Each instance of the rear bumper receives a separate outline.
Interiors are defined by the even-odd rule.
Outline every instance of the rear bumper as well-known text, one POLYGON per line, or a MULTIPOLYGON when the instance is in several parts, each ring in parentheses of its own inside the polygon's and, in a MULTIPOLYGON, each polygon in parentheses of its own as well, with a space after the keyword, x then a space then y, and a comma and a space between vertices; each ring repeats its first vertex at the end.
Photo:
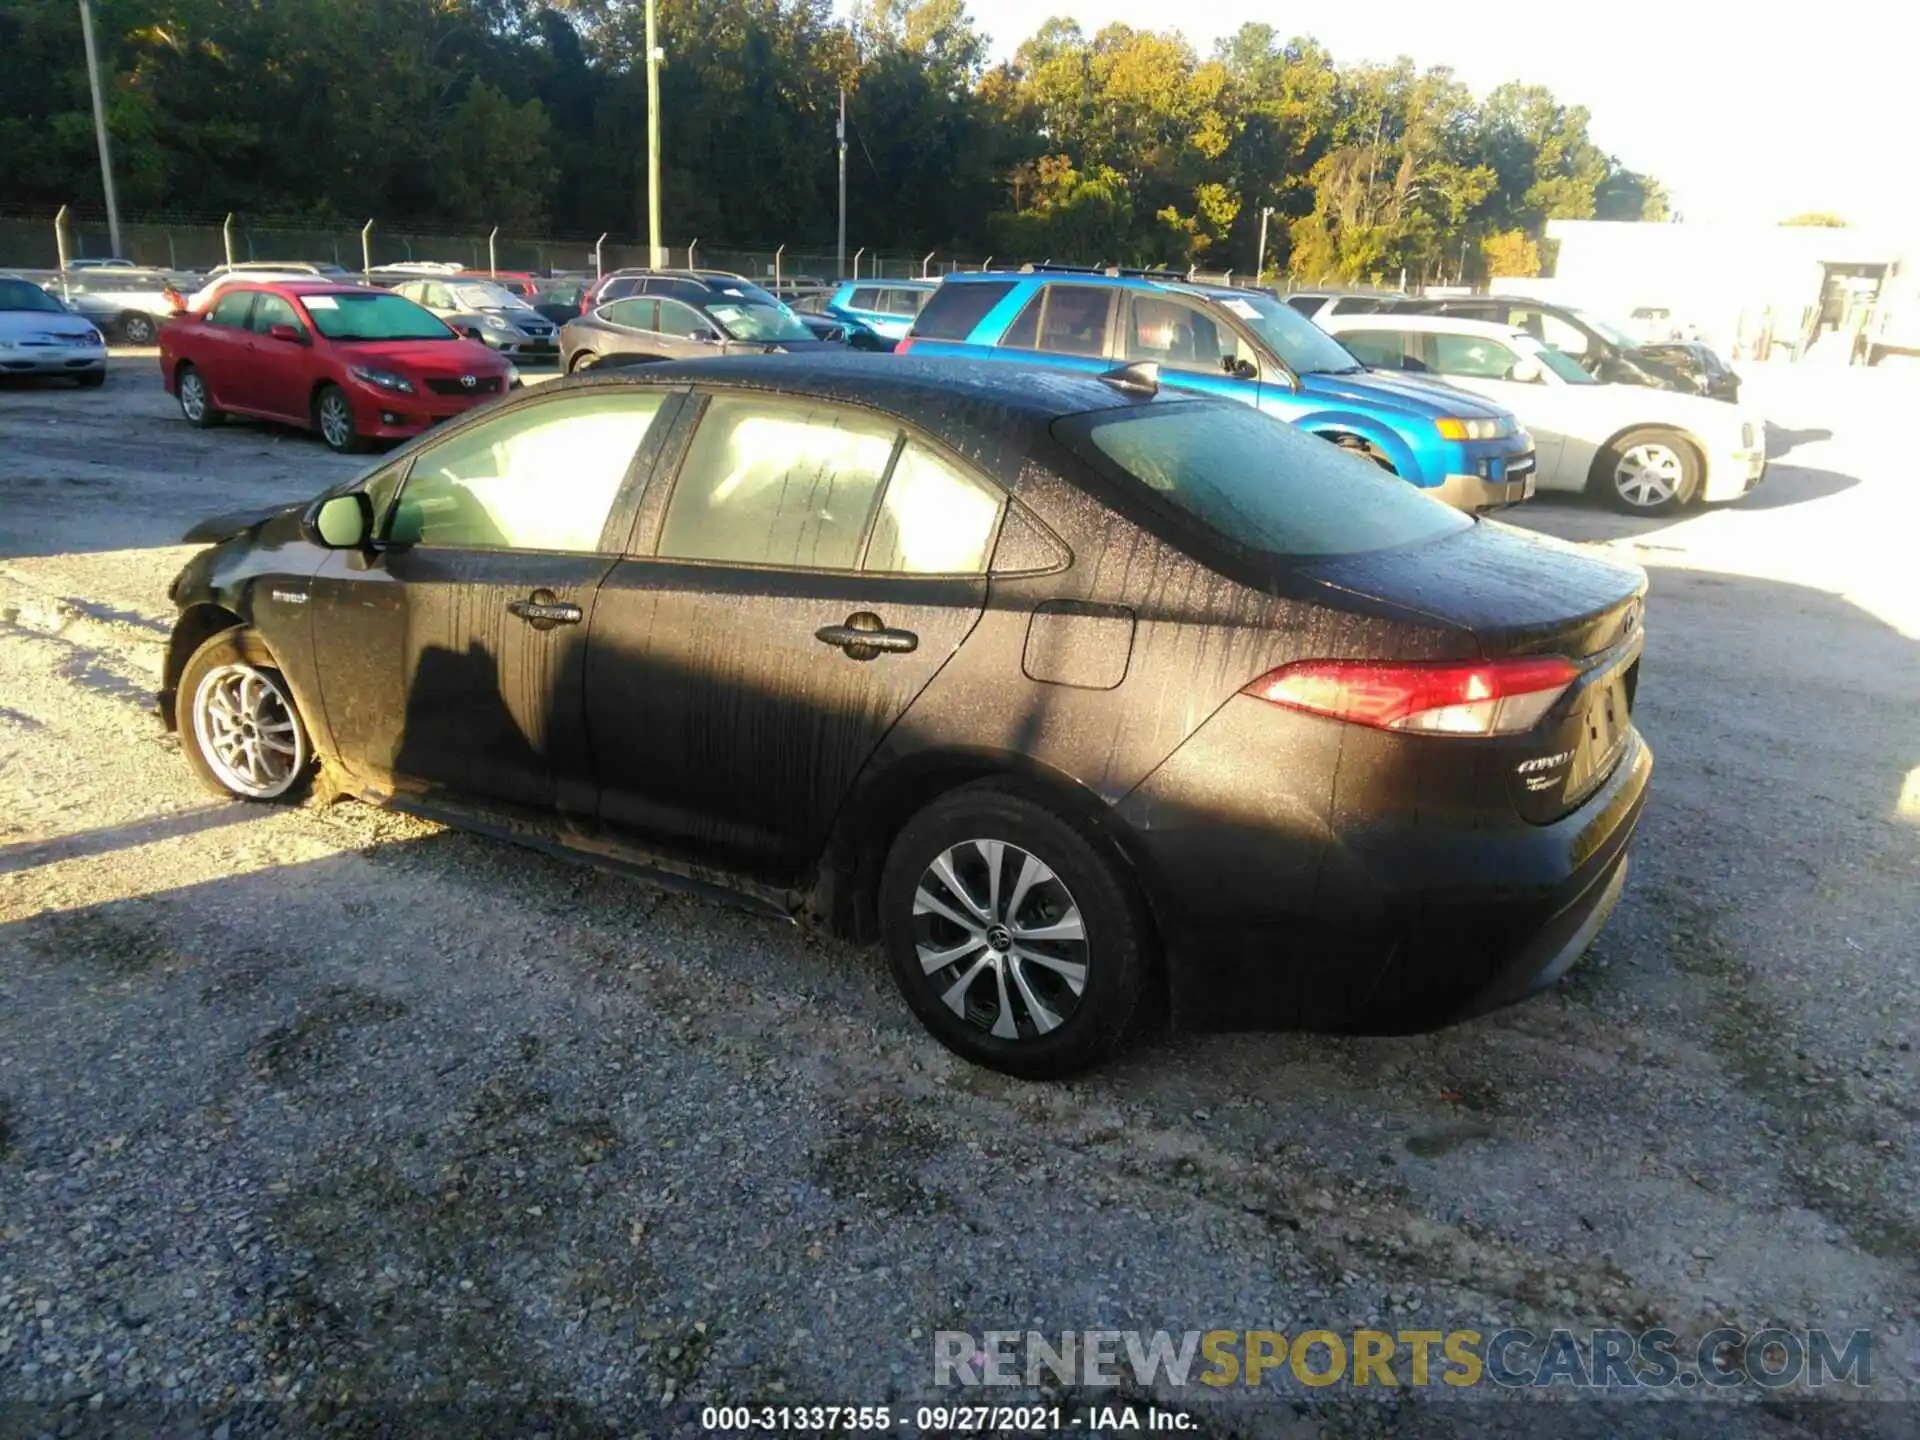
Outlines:
POLYGON ((1340 763, 1338 725, 1288 715, 1277 735, 1273 711, 1235 718, 1232 703, 1116 809, 1151 895, 1166 952, 1174 1023, 1184 1028, 1215 1030, 1312 1029, 1367 1033, 1409 1033, 1434 1029, 1517 1002, 1558 981, 1599 934, 1623 889, 1630 841, 1642 814, 1653 762, 1637 730, 1607 781, 1577 809, 1549 824, 1489 823, 1419 809, 1411 796, 1392 814, 1345 813, 1330 778, 1340 763), (1258 764, 1252 756, 1276 754, 1276 742, 1288 765, 1258 764))

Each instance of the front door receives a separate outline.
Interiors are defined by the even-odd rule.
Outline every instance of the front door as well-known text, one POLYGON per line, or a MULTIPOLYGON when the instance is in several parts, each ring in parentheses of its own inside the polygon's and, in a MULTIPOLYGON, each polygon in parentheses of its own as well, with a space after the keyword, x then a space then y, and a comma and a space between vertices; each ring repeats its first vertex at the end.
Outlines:
POLYGON ((1456 386, 1482 396, 1513 413, 1534 438, 1537 482, 1540 488, 1581 488, 1586 476, 1572 480, 1564 474, 1570 418, 1566 413, 1566 388, 1549 376, 1524 384, 1510 378, 1521 357, 1512 347, 1488 337, 1468 334, 1429 332, 1427 364, 1433 374, 1456 386))
POLYGON ((649 493, 638 532, 651 557, 620 562, 602 585, 587 659, 587 724, 599 770, 602 820, 648 845, 776 884, 792 882, 818 854, 836 812, 874 749, 972 630, 985 604, 987 562, 1004 501, 1001 493, 954 458, 902 433, 898 422, 849 407, 724 393, 707 401, 676 480, 649 493))
POLYGON ((371 486, 384 548, 332 553, 311 587, 315 649, 328 725, 343 763, 364 783, 400 794, 462 796, 542 811, 558 808, 591 814, 594 786, 581 713, 586 646, 597 590, 631 524, 636 451, 672 394, 602 390, 540 396, 465 426, 415 456, 404 474, 381 475, 371 486))
POLYGON ((1160 366, 1162 384, 1257 405, 1260 394, 1258 353, 1222 319, 1190 301, 1165 295, 1131 294, 1120 338, 1121 355, 1127 362, 1153 362, 1160 366))

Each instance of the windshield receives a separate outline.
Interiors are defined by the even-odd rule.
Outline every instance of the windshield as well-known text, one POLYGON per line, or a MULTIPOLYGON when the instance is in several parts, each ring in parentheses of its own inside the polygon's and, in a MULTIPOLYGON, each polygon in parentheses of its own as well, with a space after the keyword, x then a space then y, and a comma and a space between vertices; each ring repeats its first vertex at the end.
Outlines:
POLYGON ((522 300, 498 284, 489 282, 452 284, 449 288, 457 306, 468 309, 513 309, 528 308, 522 300))
POLYGON ((65 309, 57 299, 36 285, 26 281, 10 279, 0 279, 0 311, 26 311, 56 313, 64 313, 65 309))
POLYGON ((1239 550, 1292 559, 1357 554, 1441 538, 1474 522, 1377 467, 1252 407, 1225 403, 1177 403, 1097 411, 1058 422, 1055 433, 1082 456, 1120 471, 1144 491, 1154 508, 1171 509, 1239 550))
POLYGON ((708 304, 705 308, 707 314, 732 338, 746 341, 763 342, 813 339, 812 333, 797 316, 778 303, 746 303, 722 301, 708 304))
POLYGON ((1634 349, 1640 345, 1640 341, 1619 327, 1595 316, 1589 312, 1566 306, 1567 313, 1575 317, 1611 344, 1621 349, 1634 349))
POLYGON ((1215 297, 1217 303, 1238 317, 1295 373, 1357 373, 1365 368, 1335 339, 1292 308, 1264 294, 1253 292, 1229 297, 1215 297))
POLYGON ((301 299, 316 329, 327 338, 340 341, 451 340, 458 338, 448 326, 417 304, 391 292, 368 291, 363 293, 306 295, 301 299))
POLYGON ((1550 346, 1534 340, 1529 336, 1527 345, 1518 347, 1527 355, 1561 378, 1565 383, 1579 385, 1591 385, 1599 383, 1575 358, 1550 346))

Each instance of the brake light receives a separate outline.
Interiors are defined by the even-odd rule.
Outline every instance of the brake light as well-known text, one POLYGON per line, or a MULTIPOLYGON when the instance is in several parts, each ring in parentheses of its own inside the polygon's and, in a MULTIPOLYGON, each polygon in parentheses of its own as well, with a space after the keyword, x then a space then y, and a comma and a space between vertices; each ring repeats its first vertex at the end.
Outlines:
POLYGON ((1413 664, 1367 661, 1307 661, 1274 670, 1246 687, 1243 693, 1280 705, 1371 727, 1428 734, 1489 736, 1520 733, 1533 728, 1580 674, 1579 668, 1564 657, 1550 656, 1490 661, 1413 664))
POLYGON ((913 346, 913 337, 909 336, 903 338, 897 342, 894 348, 894 353, 901 354, 909 352, 913 346))

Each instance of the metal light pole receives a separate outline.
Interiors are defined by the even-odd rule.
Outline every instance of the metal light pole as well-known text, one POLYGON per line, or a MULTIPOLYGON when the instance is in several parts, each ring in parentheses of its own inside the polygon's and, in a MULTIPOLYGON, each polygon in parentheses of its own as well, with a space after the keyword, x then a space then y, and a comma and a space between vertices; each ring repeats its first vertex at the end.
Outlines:
POLYGON ((1260 222, 1257 260, 1255 272, 1256 285, 1264 275, 1264 259, 1267 240, 1268 222, 1274 208, 1270 206, 1262 206, 1260 213, 1260 222))
POLYGON ((659 118, 659 65, 664 53, 657 43, 656 0, 645 0, 645 29, 647 53, 648 189, 648 219, 650 266, 656 269, 662 265, 660 187, 661 153, 659 118))
POLYGON ((88 69, 105 204, 107 212, 112 257, 123 258, 116 194, 114 186, 109 139, 89 0, 78 0, 86 62, 88 69))
POLYGON ((837 127, 838 162, 838 209, 837 262, 838 278, 846 279, 846 217, 847 213, 846 186, 847 156, 845 91, 843 86, 839 91, 839 115, 837 127))

